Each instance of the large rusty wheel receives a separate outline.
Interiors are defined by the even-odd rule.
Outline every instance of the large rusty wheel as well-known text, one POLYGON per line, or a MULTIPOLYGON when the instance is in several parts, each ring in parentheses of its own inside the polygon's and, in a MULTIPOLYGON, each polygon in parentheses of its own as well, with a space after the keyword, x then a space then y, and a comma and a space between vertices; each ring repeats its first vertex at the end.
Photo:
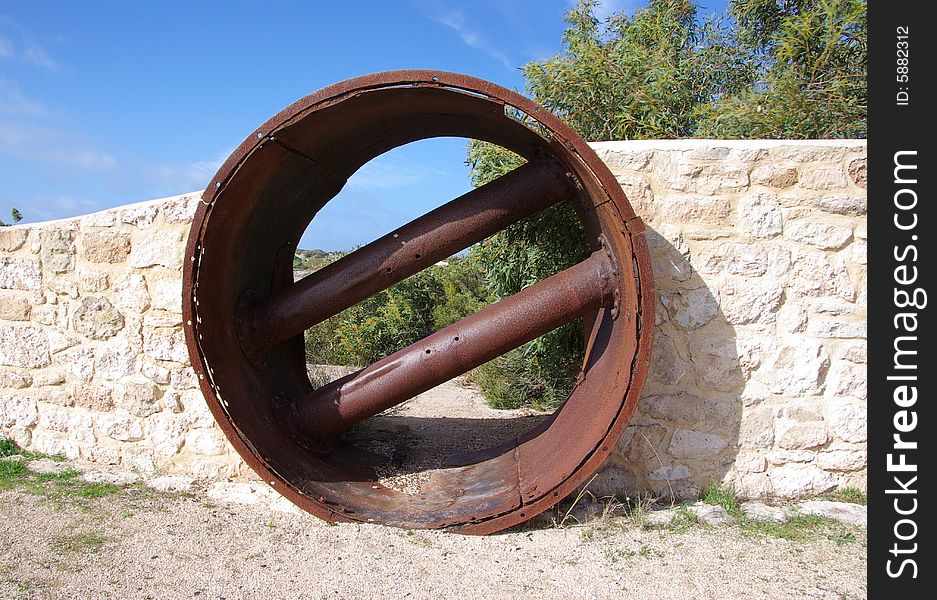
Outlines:
POLYGON ((616 180, 591 149, 557 118, 521 95, 475 78, 443 72, 397 71, 360 77, 316 91, 277 114, 241 144, 215 175, 195 216, 187 245, 183 307, 188 350, 208 405, 233 446, 256 472, 293 503, 324 519, 380 523, 408 528, 450 528, 463 533, 490 533, 518 524, 549 508, 582 483, 609 455, 634 409, 645 378, 653 335, 654 291, 643 223, 633 212, 616 180), (303 330, 526 216, 563 201, 571 203, 584 225, 593 253, 587 260, 442 330, 358 372, 313 391, 306 374, 303 330), (533 430, 481 452, 454 458, 451 467, 435 471, 415 495, 382 486, 374 471, 381 459, 338 436, 352 425, 580 316, 588 325, 585 362, 572 394, 556 412, 533 430), (442 135, 491 141, 524 157, 528 164, 435 210, 293 284, 291 260, 307 224, 359 168, 374 157, 409 142, 442 135))

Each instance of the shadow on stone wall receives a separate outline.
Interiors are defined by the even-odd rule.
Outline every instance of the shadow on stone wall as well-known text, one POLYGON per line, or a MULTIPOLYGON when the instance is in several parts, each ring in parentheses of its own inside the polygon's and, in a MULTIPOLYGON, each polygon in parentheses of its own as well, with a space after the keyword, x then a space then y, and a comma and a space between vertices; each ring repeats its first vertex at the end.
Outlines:
POLYGON ((708 484, 722 480, 732 467, 738 454, 743 392, 746 380, 737 344, 735 330, 721 310, 717 294, 688 262, 688 250, 680 237, 675 244, 648 226, 647 237, 654 267, 658 301, 656 307, 656 333, 649 374, 636 410, 618 445, 618 450, 588 488, 597 496, 611 496, 626 490, 628 494, 648 494, 678 501, 697 498, 708 484))

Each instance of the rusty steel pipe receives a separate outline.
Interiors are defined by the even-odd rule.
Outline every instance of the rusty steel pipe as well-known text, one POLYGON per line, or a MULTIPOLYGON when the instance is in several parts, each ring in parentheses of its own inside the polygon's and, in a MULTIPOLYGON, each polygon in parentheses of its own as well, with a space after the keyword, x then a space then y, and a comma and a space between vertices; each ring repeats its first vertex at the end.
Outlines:
POLYGON ((287 339, 433 264, 454 254, 515 222, 562 201, 571 199, 579 191, 560 161, 546 157, 535 160, 451 201, 288 286, 254 308, 243 302, 238 315, 239 333, 246 355, 256 358, 274 343, 287 339))
POLYGON ((278 398, 277 406, 278 419, 304 446, 315 451, 325 451, 329 448, 328 440, 352 425, 415 396, 602 306, 610 307, 615 303, 618 286, 617 269, 610 255, 603 249, 593 253, 588 259, 473 314, 363 369, 335 381, 296 399, 278 398))

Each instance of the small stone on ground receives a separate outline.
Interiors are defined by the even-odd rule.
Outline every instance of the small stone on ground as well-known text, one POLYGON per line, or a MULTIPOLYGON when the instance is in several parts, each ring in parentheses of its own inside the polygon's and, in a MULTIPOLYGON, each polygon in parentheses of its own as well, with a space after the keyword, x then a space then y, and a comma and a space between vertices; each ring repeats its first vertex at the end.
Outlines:
POLYGON ((145 481, 146 486, 158 491, 167 492, 178 492, 176 493, 188 492, 191 488, 195 478, 183 476, 161 476, 145 481))
POLYGON ((765 521, 779 523, 787 521, 787 514, 784 509, 777 507, 769 506, 761 502, 753 501, 749 501, 741 504, 740 508, 744 516, 750 520, 759 521, 765 521))
POLYGON ((867 527, 867 507, 860 505, 840 502, 820 500, 813 500, 804 502, 799 505, 800 511, 804 514, 824 517, 833 519, 856 526, 867 527))
POLYGON ((90 483, 104 483, 116 485, 127 485, 135 483, 141 478, 135 473, 125 471, 121 472, 93 471, 88 471, 81 476, 83 480, 90 483))

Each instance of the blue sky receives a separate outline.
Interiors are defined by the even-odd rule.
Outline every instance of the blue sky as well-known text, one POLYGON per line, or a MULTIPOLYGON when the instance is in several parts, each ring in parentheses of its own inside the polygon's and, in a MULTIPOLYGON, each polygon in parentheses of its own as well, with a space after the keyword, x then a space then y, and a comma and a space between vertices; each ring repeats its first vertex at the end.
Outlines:
MULTIPOLYGON (((201 189, 228 155, 255 128, 286 105, 327 84, 370 72, 404 68, 424 68, 463 72, 523 92, 522 64, 554 55, 561 48, 562 17, 572 0, 478 0, 461 3, 450 0, 405 0, 397 2, 177 2, 65 2, 0 0, 0 219, 9 221, 11 207, 19 207, 26 222, 73 216, 119 205, 201 189)), ((470 189, 464 158, 464 140, 426 140, 398 149, 366 165, 312 223, 300 246, 337 250, 364 243, 470 189)), ((647 4, 637 0, 605 0, 599 16, 647 4)), ((719 9, 725 1, 711 0, 702 4, 719 9)))

